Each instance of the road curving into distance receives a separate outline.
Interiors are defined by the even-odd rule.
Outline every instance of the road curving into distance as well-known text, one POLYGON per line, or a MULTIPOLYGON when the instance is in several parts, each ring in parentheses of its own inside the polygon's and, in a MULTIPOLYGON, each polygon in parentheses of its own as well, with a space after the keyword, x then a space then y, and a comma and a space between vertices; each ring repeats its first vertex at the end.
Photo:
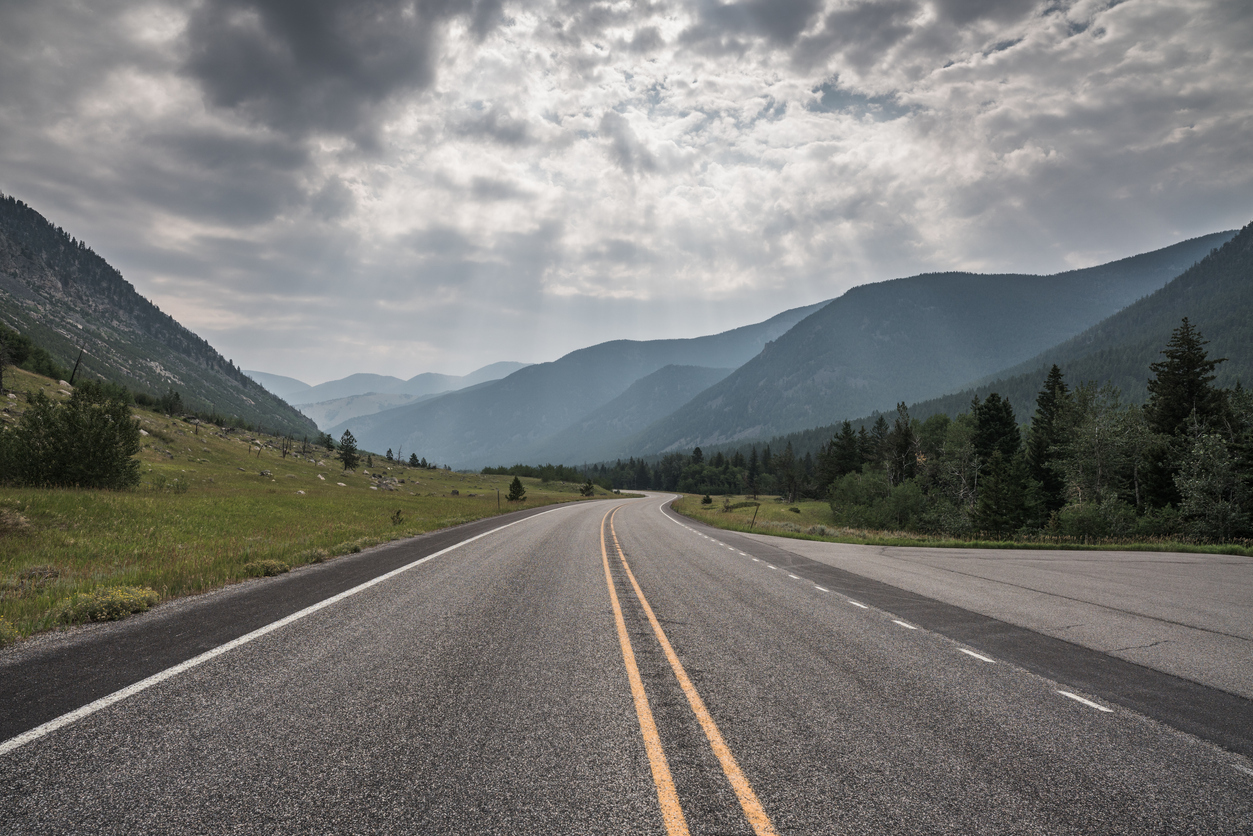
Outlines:
POLYGON ((1050 833, 1246 833, 1253 818, 1253 713, 1245 697, 1138 665, 799 554, 786 541, 716 531, 679 517, 652 497, 571 505, 375 550, 324 567, 142 616, 124 624, 0 656, 0 833, 542 833, 549 834, 1050 833))

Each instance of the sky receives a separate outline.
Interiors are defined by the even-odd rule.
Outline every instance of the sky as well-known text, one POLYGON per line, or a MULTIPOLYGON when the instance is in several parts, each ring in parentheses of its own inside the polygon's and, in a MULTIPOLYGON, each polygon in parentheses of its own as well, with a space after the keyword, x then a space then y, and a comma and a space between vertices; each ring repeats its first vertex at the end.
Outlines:
POLYGON ((946 270, 1051 273, 1111 260, 1253 221, 1253 5, 1244 0, 1025 1, 1021 0, 793 0, 606 2, 470 0, 0 0, 0 190, 29 204, 110 261, 138 290, 241 366, 317 383, 360 371, 408 377, 427 370, 459 375, 499 360, 543 361, 602 340, 698 336, 754 322, 872 281, 946 270))

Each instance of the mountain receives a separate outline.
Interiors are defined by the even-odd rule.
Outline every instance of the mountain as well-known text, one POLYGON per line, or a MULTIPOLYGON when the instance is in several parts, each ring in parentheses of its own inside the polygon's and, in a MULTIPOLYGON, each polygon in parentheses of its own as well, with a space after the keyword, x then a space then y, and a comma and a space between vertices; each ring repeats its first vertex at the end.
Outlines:
POLYGON ((1253 385, 1253 223, 1243 228, 1223 246, 1158 290, 1079 334, 1022 363, 1003 370, 953 394, 912 405, 911 416, 923 418, 942 411, 952 416, 968 410, 971 399, 994 391, 1009 399, 1020 422, 1027 422, 1035 410, 1035 400, 1050 366, 1060 366, 1070 387, 1086 381, 1110 382, 1119 387, 1128 402, 1145 403, 1151 363, 1162 360, 1161 352, 1185 316, 1207 341, 1209 357, 1228 359, 1217 367, 1215 386, 1253 385))
POLYGON ((647 341, 616 340, 574 351, 555 361, 528 366, 504 378, 472 389, 449 393, 431 401, 391 409, 343 422, 330 430, 333 436, 350 429, 363 449, 378 450, 402 446, 424 458, 459 467, 471 467, 516 460, 520 452, 569 427, 619 395, 639 379, 669 365, 691 365, 718 368, 739 366, 760 352, 763 347, 827 302, 786 311, 763 322, 706 337, 647 341))
MULTIPOLYGON (((1119 387, 1127 401, 1138 404, 1147 401, 1147 382, 1151 375, 1149 365, 1162 359, 1161 352, 1185 315, 1208 341, 1208 356, 1228 358, 1216 370, 1215 385, 1222 387, 1253 383, 1253 224, 1156 292, 1136 302, 1081 333, 1016 366, 1001 371, 950 394, 908 405, 911 417, 922 420, 941 412, 953 417, 970 410, 971 399, 995 392, 1009 400, 1020 423, 1029 422, 1049 368, 1057 363, 1071 387, 1086 381, 1111 382, 1119 387)), ((769 445, 776 450, 791 442, 796 455, 814 454, 840 429, 835 423, 769 438, 769 445)), ((851 419, 854 426, 871 426, 878 412, 851 419)), ((761 445, 766 438, 757 438, 752 442, 761 445)))
POLYGON ((188 409, 216 413, 278 432, 304 436, 317 431, 313 423, 245 374, 203 340, 144 298, 105 260, 21 201, 0 195, 0 320, 30 337, 67 368, 72 368, 83 350, 79 376, 103 378, 154 396, 177 390, 188 409))
POLYGON ((421 373, 407 380, 388 375, 358 373, 339 379, 309 387, 294 395, 292 402, 300 406, 326 404, 359 395, 376 394, 407 395, 413 397, 435 394, 462 389, 484 382, 502 378, 529 364, 506 361, 490 364, 464 376, 447 375, 436 373, 421 373))
POLYGON ((898 401, 918 401, 948 393, 972 381, 1033 357, 1159 288, 1236 233, 1221 232, 1183 242, 1167 248, 1094 267, 1049 276, 954 273, 928 274, 856 287, 807 318, 735 372, 635 437, 626 452, 639 455, 780 434, 893 408, 898 401))
POLYGON ((612 459, 621 454, 626 439, 677 409, 701 392, 731 374, 734 369, 693 366, 668 365, 634 382, 625 392, 560 432, 530 449, 522 451, 517 458, 524 462, 562 462, 571 463, 612 459))
POLYGON ((374 414, 378 412, 407 404, 439 397, 440 393, 420 395, 367 393, 316 403, 298 405, 301 412, 311 419, 320 427, 331 427, 355 417, 374 414))
POLYGON ((293 378, 252 370, 245 370, 244 373, 260 384, 270 392, 291 403, 296 402, 300 394, 312 388, 310 384, 293 378))

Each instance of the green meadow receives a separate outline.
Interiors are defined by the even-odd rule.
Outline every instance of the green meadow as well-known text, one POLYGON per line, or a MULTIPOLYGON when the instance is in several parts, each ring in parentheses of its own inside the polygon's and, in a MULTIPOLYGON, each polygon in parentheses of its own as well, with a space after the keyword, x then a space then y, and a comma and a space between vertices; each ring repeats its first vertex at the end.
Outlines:
MULTIPOLYGON (((185 421, 138 409, 134 411, 143 432, 141 485, 122 491, 0 487, 0 616, 22 636, 57 627, 56 608, 72 595, 115 586, 150 587, 162 599, 203 592, 261 574, 325 560, 383 543, 527 507, 582 500, 577 484, 523 479, 528 494, 521 504, 505 501, 511 478, 412 468, 374 456, 372 464, 347 473, 325 448, 303 447, 298 439, 284 456, 282 438, 185 421)), ((56 382, 8 369, 5 387, 18 392, 2 419, 12 422, 28 392, 40 387, 52 397, 65 398, 56 382)))

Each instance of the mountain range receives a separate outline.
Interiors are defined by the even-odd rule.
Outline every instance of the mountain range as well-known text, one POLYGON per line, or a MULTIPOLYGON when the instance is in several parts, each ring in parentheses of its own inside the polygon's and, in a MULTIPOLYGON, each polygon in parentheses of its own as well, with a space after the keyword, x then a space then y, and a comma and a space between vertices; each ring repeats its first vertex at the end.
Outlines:
POLYGON ((342 422, 331 430, 333 435, 349 428, 364 446, 380 449, 401 443, 429 458, 464 466, 553 461, 572 463, 655 453, 776 435, 892 408, 898 401, 915 402, 958 390, 1075 336, 1138 299, 1151 294, 1236 234, 1223 231, 1103 265, 1048 276, 957 273, 927 274, 854 288, 838 298, 769 322, 793 324, 761 343, 759 351, 701 390, 699 373, 672 371, 666 398, 644 377, 670 365, 695 365, 709 370, 733 367, 729 353, 721 362, 694 362, 666 354, 671 340, 632 344, 604 343, 522 371, 461 397, 447 396, 342 422), (620 361, 646 346, 658 360, 655 368, 620 361))

